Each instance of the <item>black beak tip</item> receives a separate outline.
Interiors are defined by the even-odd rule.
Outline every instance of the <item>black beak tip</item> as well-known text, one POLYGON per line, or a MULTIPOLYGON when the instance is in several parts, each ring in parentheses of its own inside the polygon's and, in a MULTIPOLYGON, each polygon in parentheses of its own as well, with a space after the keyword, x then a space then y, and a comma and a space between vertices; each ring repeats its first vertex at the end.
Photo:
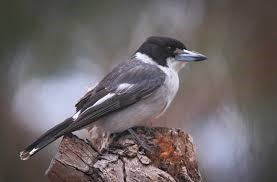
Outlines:
POLYGON ((199 56, 199 58, 194 61, 205 61, 206 60, 207 62, 208 58, 206 56, 202 55, 203 56, 199 56))

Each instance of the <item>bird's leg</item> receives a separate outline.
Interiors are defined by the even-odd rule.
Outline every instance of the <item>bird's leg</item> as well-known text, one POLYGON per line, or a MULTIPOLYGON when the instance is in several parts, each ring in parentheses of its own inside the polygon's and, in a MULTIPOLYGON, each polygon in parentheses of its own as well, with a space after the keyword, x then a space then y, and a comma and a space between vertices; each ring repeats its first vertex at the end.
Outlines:
POLYGON ((154 132, 153 125, 154 120, 150 120, 147 125, 146 129, 147 131, 146 132, 146 136, 153 136, 154 132))
POLYGON ((147 151, 152 153, 152 151, 149 145, 146 144, 145 141, 144 141, 136 134, 132 128, 129 128, 128 131, 135 140, 139 146, 146 150, 147 151))
POLYGON ((124 132, 120 132, 122 133, 112 133, 110 136, 112 143, 117 143, 120 138, 121 137, 125 135, 127 133, 124 132))
POLYGON ((152 137, 155 132, 155 131, 152 127, 148 127, 146 130, 146 136, 151 136, 152 137))
POLYGON ((114 150, 114 148, 122 148, 122 145, 118 143, 119 138, 124 134, 122 133, 112 133, 110 136, 110 140, 111 140, 110 144, 111 144, 109 148, 108 149, 109 152, 113 152, 114 150))

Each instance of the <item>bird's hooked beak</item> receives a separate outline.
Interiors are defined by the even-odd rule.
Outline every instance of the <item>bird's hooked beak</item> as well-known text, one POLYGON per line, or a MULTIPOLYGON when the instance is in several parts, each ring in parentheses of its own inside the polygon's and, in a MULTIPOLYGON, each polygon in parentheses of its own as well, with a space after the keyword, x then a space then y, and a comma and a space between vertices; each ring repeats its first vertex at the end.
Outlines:
POLYGON ((175 59, 178 61, 192 62, 195 61, 202 61, 207 59, 207 57, 199 53, 191 51, 189 51, 185 49, 182 50, 176 54, 175 59))

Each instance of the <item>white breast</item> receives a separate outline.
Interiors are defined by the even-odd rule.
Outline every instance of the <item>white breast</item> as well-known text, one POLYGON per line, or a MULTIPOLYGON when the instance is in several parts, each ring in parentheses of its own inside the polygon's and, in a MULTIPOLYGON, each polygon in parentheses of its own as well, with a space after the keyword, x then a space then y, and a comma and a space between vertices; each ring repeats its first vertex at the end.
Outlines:
POLYGON ((144 126, 148 124, 151 120, 158 117, 163 114, 166 109, 167 109, 174 98, 178 90, 179 86, 179 80, 178 75, 176 71, 170 68, 160 67, 167 75, 164 84, 156 90, 153 94, 126 108, 120 111, 111 114, 106 117, 102 118, 94 124, 104 128, 112 133, 117 132, 121 132, 131 127, 138 126, 144 126))
POLYGON ((167 61, 167 66, 169 67, 159 66, 159 68, 165 72, 167 76, 165 82, 164 86, 166 87, 167 95, 166 93, 168 103, 167 104, 167 108, 166 106, 165 111, 171 103, 175 96, 179 88, 179 80, 178 73, 180 70, 181 69, 186 66, 187 62, 177 61, 173 58, 168 58, 167 61))
MULTIPOLYGON (((181 66, 182 67, 186 65, 182 63, 177 62, 173 59, 168 59, 168 67, 161 66, 154 62, 151 58, 147 57, 149 59, 143 59, 146 63, 151 64, 155 64, 166 74, 166 78, 164 84, 159 87, 154 93, 149 96, 130 106, 118 112, 115 112, 107 116, 102 118, 93 124, 103 128, 107 131, 112 133, 117 132, 121 132, 131 127, 147 125, 147 122, 151 120, 160 116, 168 108, 175 96, 178 90, 179 86, 179 81, 178 72, 181 66)), ((146 56, 142 54, 136 53, 137 57, 146 56)), ((124 88, 131 85, 122 85, 124 88)))
POLYGON ((166 98, 167 101, 167 104, 163 111, 163 112, 168 108, 175 96, 179 88, 179 80, 178 73, 174 70, 170 68, 166 67, 164 67, 160 66, 160 70, 161 69, 165 72, 167 76, 165 82, 163 86, 164 88, 164 92, 166 92, 162 95, 166 98))

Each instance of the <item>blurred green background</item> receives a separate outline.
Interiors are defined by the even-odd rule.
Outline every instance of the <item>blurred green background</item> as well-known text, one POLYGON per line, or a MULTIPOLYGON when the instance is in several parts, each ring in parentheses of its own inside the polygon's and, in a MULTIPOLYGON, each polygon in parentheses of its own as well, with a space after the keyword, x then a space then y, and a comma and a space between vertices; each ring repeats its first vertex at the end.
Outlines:
POLYGON ((117 64, 128 59, 147 37, 153 35, 162 35, 176 38, 184 42, 188 48, 202 53, 209 57, 208 61, 189 65, 180 74, 181 85, 177 97, 171 107, 156 125, 181 128, 192 134, 196 146, 199 163, 204 181, 220 182, 253 181, 277 181, 277 125, 276 121, 277 97, 277 61, 276 57, 277 43, 277 1, 205 0, 165 1, 161 0, 143 1, 72 1, 9 0, 1 2, 0 11, 0 43, 1 77, 0 112, 1 116, 0 129, 1 154, 0 159, 0 181, 47 181, 44 173, 57 149, 58 142, 48 147, 28 161, 20 161, 18 153, 42 133, 74 112, 74 103, 85 93, 87 88, 92 86, 117 64))

